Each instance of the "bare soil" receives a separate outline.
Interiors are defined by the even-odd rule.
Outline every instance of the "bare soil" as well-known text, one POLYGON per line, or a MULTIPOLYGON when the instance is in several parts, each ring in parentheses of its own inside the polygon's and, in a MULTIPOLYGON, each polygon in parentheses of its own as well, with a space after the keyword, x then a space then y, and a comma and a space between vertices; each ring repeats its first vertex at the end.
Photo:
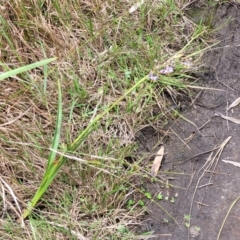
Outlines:
MULTIPOLYGON (((219 45, 205 55, 205 61, 207 69, 198 82, 201 86, 218 89, 223 91, 201 90, 194 102, 190 102, 191 107, 182 113, 188 121, 180 118, 169 127, 169 138, 164 144, 166 154, 160 171, 171 171, 185 173, 184 175, 173 175, 177 179, 169 180, 169 183, 183 188, 167 188, 162 184, 147 184, 146 188, 155 196, 155 202, 150 202, 148 218, 143 222, 141 232, 154 231, 153 237, 148 239, 163 239, 175 240, 198 239, 211 240, 216 239, 224 219, 233 201, 240 196, 240 168, 224 162, 221 160, 228 160, 240 163, 240 125, 214 115, 218 113, 240 119, 240 105, 234 108, 226 113, 226 108, 235 100, 240 97, 240 6, 229 4, 225 4, 217 6, 214 22, 215 27, 221 27, 216 34, 217 39, 222 41, 219 45), (155 195, 161 192, 164 196, 174 197, 175 203, 165 200, 158 201, 155 195), (219 159, 214 157, 222 144, 228 137, 232 137, 218 155, 219 159), (212 165, 207 172, 204 165, 211 155, 212 165), (191 214, 190 232, 186 225, 187 221, 183 216, 191 214), (158 204, 165 208, 175 219, 177 224, 160 208, 158 204)), ((221 240, 240 240, 240 203, 237 203, 233 208, 225 224, 220 237, 221 240)), ((158 140, 156 135, 149 130, 144 133, 148 142, 148 149, 152 149, 158 140)), ((165 178, 173 176, 164 174, 165 178)))

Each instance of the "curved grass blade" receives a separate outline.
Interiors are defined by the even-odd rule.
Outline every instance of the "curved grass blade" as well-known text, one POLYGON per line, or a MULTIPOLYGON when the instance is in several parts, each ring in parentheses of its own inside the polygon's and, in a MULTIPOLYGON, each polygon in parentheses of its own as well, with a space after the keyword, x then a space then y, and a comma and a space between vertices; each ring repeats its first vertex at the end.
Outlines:
POLYGON ((220 234, 221 236, 222 231, 227 219, 229 216, 231 211, 235 205, 240 199, 240 195, 237 199, 235 199, 228 210, 228 211, 225 217, 218 233, 217 239, 215 240, 219 240, 220 238, 220 234))
POLYGON ((14 75, 22 73, 35 68, 45 65, 57 59, 56 57, 54 58, 46 59, 32 64, 21 67, 8 71, 4 73, 0 74, 0 81, 4 80, 5 79, 14 75))
POLYGON ((61 156, 56 162, 56 152, 58 149, 60 138, 62 119, 62 91, 60 81, 58 81, 58 105, 57 118, 55 132, 54 137, 51 148, 56 151, 51 151, 49 155, 47 167, 44 176, 40 185, 37 191, 32 199, 28 204, 28 208, 24 211, 22 215, 22 219, 25 219, 32 211, 32 210, 36 205, 46 191, 49 186, 57 174, 60 168, 63 164, 65 159, 64 160, 61 156))

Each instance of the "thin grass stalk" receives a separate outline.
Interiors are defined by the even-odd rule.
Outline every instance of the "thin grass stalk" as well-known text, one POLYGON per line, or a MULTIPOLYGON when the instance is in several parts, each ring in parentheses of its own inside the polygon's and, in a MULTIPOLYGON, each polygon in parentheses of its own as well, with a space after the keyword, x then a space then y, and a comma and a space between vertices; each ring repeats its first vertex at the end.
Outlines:
MULTIPOLYGON (((27 209, 23 211, 23 213, 21 217, 24 219, 32 212, 32 210, 41 198, 43 194, 44 194, 51 183, 57 174, 59 170, 58 163, 55 162, 56 156, 56 151, 50 151, 46 170, 44 176, 40 185, 34 196, 30 202, 29 201, 27 209)), ((60 82, 58 79, 58 105, 57 118, 55 131, 54 138, 52 142, 52 147, 50 147, 54 150, 58 150, 58 145, 59 147, 61 129, 62 121, 62 91, 60 82)), ((59 159, 63 160, 61 157, 59 159)))
POLYGON ((225 217, 218 233, 217 239, 215 240, 219 240, 220 238, 220 234, 221 236, 222 231, 227 219, 229 216, 231 211, 235 205, 240 199, 240 195, 237 199, 235 199, 228 210, 228 211, 225 217))

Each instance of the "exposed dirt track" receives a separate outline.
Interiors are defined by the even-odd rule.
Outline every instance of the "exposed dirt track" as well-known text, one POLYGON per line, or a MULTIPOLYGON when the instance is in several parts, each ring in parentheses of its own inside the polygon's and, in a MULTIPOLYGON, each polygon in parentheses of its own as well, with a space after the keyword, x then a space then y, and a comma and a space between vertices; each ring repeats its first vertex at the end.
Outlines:
MULTIPOLYGON (((166 154, 162 169, 186 173, 191 175, 177 175, 175 180, 170 181, 171 184, 186 188, 182 189, 175 188, 166 190, 157 184, 149 184, 148 189, 153 195, 160 192, 175 198, 175 203, 163 200, 158 202, 177 220, 179 226, 154 203, 150 203, 148 220, 143 224, 143 231, 154 231, 155 237, 149 238, 154 240, 161 239, 177 240, 196 239, 212 240, 216 239, 224 219, 233 201, 240 196, 240 168, 224 162, 221 160, 228 160, 240 163, 240 125, 214 115, 220 113, 240 120, 240 104, 227 112, 227 107, 235 100, 240 97, 240 6, 227 4, 217 7, 214 23, 216 28, 227 22, 224 26, 219 29, 216 36, 221 42, 216 48, 206 54, 205 59, 208 70, 199 82, 202 86, 224 90, 222 91, 204 90, 200 93, 190 109, 184 112, 183 116, 191 122, 181 119, 172 125, 170 131, 170 140, 164 145, 166 154), (191 213, 191 229, 190 234, 185 224, 184 215, 188 215, 191 213), (206 160, 211 158, 212 165, 206 160), (223 146, 224 140, 230 140, 223 146), (164 219, 168 219, 169 223, 164 223, 164 219), (197 228, 199 232, 193 232, 197 228)), ((240 202, 238 202, 231 211, 220 236, 220 240, 240 240, 240 202)))

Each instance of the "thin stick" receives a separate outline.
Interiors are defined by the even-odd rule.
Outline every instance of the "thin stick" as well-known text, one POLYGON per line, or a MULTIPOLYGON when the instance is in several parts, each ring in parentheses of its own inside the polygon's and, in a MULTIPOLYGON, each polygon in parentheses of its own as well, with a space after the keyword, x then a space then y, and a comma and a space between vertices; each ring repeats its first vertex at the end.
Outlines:
MULTIPOLYGON (((214 165, 213 170, 214 172, 216 167, 222 152, 224 148, 231 138, 231 136, 229 136, 218 148, 218 150, 214 156, 212 160, 213 161, 206 161, 209 163, 206 167, 207 170, 211 169, 215 161, 215 167, 214 165), (216 160, 216 161, 213 160, 217 159, 216 160)), ((201 180, 205 174, 205 170, 203 170, 203 172, 199 178, 197 182, 196 186, 193 193, 192 200, 190 205, 189 216, 190 216, 189 223, 189 227, 191 224, 191 217, 193 204, 197 189, 198 189, 199 184, 201 180)), ((188 240, 190 239, 190 226, 188 229, 188 240)), ((213 172, 209 180, 209 183, 212 180, 213 172)))
POLYGON ((191 185, 196 172, 196 169, 191 176, 191 178, 188 186, 185 194, 186 196, 188 189, 189 191, 189 189, 191 185))
MULTIPOLYGON (((227 109, 226 109, 226 115, 228 117, 228 107, 230 106, 228 105, 228 101, 227 101, 227 109)), ((229 122, 227 118, 227 128, 229 132, 229 122)), ((226 97, 227 98, 227 97, 226 97)), ((226 100, 227 100, 227 99, 226 100)))
POLYGON ((182 139, 181 138, 174 130, 171 129, 173 128, 170 128, 173 133, 185 144, 183 145, 188 147, 188 149, 190 149, 191 151, 191 149, 186 142, 182 139))
POLYGON ((225 84, 219 80, 217 73, 215 73, 217 81, 220 83, 234 92, 234 89, 225 84))
POLYGON ((200 127, 199 126, 199 130, 200 130, 205 126, 212 120, 210 119, 200 127))
POLYGON ((194 158, 205 154, 213 151, 219 148, 220 147, 217 147, 212 149, 201 153, 193 156, 189 158, 178 163, 178 164, 182 164, 194 158))
POLYGON ((202 88, 197 95, 191 103, 190 106, 190 108, 201 94, 203 90, 202 88))
POLYGON ((198 186, 198 189, 206 187, 210 185, 213 185, 213 183, 208 183, 200 186, 198 186))
POLYGON ((225 217, 221 226, 216 240, 219 240, 220 236, 226 221, 230 213, 230 212, 236 203, 239 201, 240 197, 240 196, 235 200, 234 201, 231 205, 225 217))
MULTIPOLYGON (((231 138, 232 137, 228 137, 220 146, 217 152, 214 157, 212 162, 211 165, 212 166, 215 159, 218 159, 214 162, 216 162, 215 166, 211 172, 212 173, 209 179, 209 182, 211 182, 213 175, 214 174, 217 172, 215 170, 221 154, 223 150, 223 149, 227 143, 231 138)), ((206 191, 203 195, 202 200, 203 201, 205 197, 205 195, 206 191)), ((209 167, 206 171, 205 169, 205 173, 210 171, 209 167)), ((208 185, 207 188, 208 190, 208 185)))
POLYGON ((197 203, 198 205, 202 205, 208 207, 209 207, 209 205, 201 202, 194 202, 197 203))

